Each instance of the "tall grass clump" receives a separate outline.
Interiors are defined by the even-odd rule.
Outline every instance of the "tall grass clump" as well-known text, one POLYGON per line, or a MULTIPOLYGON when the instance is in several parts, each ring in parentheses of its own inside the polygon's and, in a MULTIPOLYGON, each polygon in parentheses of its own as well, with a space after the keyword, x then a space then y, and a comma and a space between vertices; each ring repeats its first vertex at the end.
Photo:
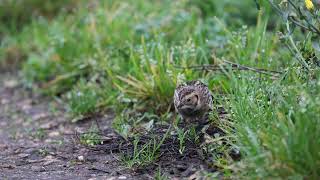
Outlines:
MULTIPOLYGON (((285 22, 284 28, 280 37, 281 41, 289 50, 290 54, 288 63, 285 67, 283 75, 276 79, 271 79, 260 76, 253 76, 243 73, 239 76, 233 73, 231 75, 230 102, 226 103, 233 118, 235 130, 235 137, 243 155, 243 159, 234 166, 235 176, 238 177, 255 179, 266 178, 295 179, 316 179, 320 178, 319 169, 320 158, 319 153, 320 144, 319 137, 319 92, 319 66, 317 65, 318 57, 314 55, 317 50, 314 42, 314 37, 317 33, 315 29, 312 29, 313 23, 317 23, 316 19, 312 19, 312 13, 303 6, 298 6, 298 2, 288 0, 289 6, 279 6, 272 1, 269 1, 274 8, 289 7, 288 10, 293 10, 301 11, 299 15, 308 14, 311 19, 304 17, 299 17, 297 22, 289 18, 284 18, 285 22), (298 21, 301 25, 311 23, 308 30, 308 26, 301 26, 309 33, 292 33, 291 28, 295 26, 298 21), (293 6, 297 5, 298 9, 293 6)), ((281 49, 276 52, 282 52, 281 49)))
POLYGON ((233 78, 232 102, 230 102, 232 117, 235 123, 236 133, 236 138, 245 157, 240 166, 246 170, 240 172, 244 176, 250 176, 254 178, 277 177, 286 178, 317 179, 319 176, 319 167, 320 159, 318 151, 320 147, 319 135, 319 90, 320 84, 318 79, 308 83, 303 82, 293 73, 292 75, 296 82, 279 81, 271 82, 265 79, 258 79, 248 78, 240 80, 233 78))

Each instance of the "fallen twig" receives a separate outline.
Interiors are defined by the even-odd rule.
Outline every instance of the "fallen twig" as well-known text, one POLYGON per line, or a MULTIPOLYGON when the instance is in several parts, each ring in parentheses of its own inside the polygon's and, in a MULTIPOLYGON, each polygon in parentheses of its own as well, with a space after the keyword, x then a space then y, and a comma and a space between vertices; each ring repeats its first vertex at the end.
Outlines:
POLYGON ((247 70, 258 73, 273 76, 278 76, 283 73, 282 72, 271 70, 264 69, 260 68, 255 68, 246 66, 232 62, 225 60, 221 60, 225 63, 224 64, 212 65, 209 64, 192 66, 183 67, 179 66, 175 66, 176 68, 185 69, 190 69, 204 71, 222 71, 226 69, 239 70, 247 70))
POLYGON ((262 72, 272 74, 270 75, 278 74, 282 74, 282 72, 273 70, 269 70, 260 68, 254 68, 246 66, 231 62, 226 60, 221 60, 224 62, 228 64, 230 64, 233 66, 231 67, 242 68, 244 70, 249 70, 260 73, 262 72))

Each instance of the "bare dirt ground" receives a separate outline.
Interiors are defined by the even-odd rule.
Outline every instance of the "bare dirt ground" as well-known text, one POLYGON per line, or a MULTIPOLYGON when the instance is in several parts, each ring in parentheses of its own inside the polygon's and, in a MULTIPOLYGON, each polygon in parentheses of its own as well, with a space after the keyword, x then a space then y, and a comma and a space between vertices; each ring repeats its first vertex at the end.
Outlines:
POLYGON ((205 160, 198 155, 196 148, 191 145, 183 156, 177 152, 177 139, 173 138, 166 140, 159 159, 150 165, 142 168, 127 169, 119 159, 121 155, 132 152, 132 143, 124 140, 111 130, 113 116, 111 112, 103 113, 95 118, 99 123, 105 138, 105 143, 96 147, 88 148, 82 145, 78 142, 75 134, 87 131, 95 121, 92 118, 72 124, 61 104, 49 98, 41 96, 21 87, 18 76, 14 73, 0 73, 0 179, 153 179, 159 167, 162 173, 171 178, 186 178, 193 179, 199 175, 202 170, 211 171, 205 160))

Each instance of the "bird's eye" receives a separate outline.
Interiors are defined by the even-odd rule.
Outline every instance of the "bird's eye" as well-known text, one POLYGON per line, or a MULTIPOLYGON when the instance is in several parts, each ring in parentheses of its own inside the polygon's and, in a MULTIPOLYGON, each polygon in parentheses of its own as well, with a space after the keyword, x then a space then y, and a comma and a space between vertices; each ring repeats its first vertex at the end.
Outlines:
POLYGON ((188 97, 187 102, 190 102, 192 100, 189 98, 188 97))

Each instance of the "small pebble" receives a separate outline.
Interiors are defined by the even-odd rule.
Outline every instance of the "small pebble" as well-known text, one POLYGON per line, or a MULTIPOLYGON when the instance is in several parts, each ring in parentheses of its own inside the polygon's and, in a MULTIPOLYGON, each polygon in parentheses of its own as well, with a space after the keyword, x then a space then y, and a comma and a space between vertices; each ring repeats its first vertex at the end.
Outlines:
POLYGON ((78 160, 80 161, 84 161, 84 156, 80 155, 82 156, 78 156, 78 160))
POLYGON ((31 170, 35 172, 44 172, 45 170, 43 167, 39 166, 31 166, 31 170))
POLYGON ((121 180, 127 179, 127 177, 125 176, 119 176, 118 179, 121 180))

